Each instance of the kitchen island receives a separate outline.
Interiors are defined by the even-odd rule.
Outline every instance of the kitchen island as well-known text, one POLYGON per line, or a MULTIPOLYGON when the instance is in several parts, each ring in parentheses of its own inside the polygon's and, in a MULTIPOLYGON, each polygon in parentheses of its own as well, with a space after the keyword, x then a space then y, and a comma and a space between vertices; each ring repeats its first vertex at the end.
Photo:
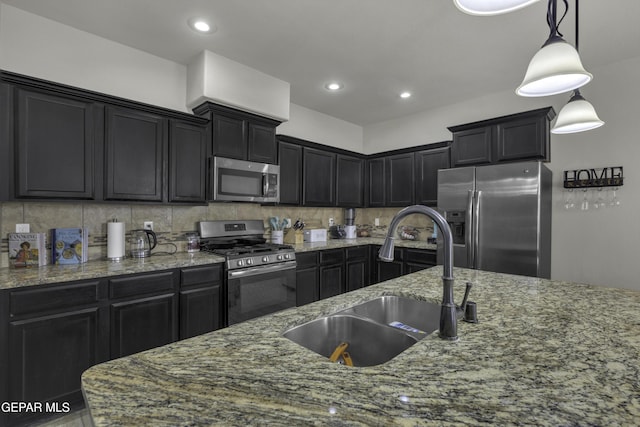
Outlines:
POLYGON ((469 299, 477 303, 479 324, 458 322, 459 341, 449 342, 431 334, 385 364, 368 367, 353 367, 337 364, 284 338, 282 333, 292 327, 381 295, 401 295, 429 301, 441 300, 440 266, 330 298, 92 367, 83 374, 82 385, 86 402, 96 426, 261 425, 337 425, 354 426, 425 425, 636 425, 640 419, 640 292, 455 268, 455 297, 460 302, 467 280, 474 283, 469 299))

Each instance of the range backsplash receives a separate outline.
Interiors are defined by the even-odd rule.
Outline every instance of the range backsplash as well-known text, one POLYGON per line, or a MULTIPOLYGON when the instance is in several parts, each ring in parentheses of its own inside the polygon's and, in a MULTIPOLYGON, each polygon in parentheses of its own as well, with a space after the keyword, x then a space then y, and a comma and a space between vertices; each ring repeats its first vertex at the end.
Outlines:
MULTIPOLYGON (((185 233, 196 231, 198 221, 204 220, 237 219, 263 219, 269 235, 268 218, 274 216, 295 220, 300 217, 310 227, 328 228, 330 218, 334 218, 335 224, 344 224, 344 208, 322 208, 275 206, 263 206, 251 203, 211 203, 206 206, 157 206, 128 204, 5 202, 0 204, 0 267, 8 267, 8 252, 7 233, 14 232, 16 223, 30 223, 30 232, 48 232, 51 228, 68 227, 87 227, 89 231, 89 260, 106 259, 106 225, 108 221, 115 218, 126 223, 127 235, 131 230, 143 228, 143 221, 153 221, 159 244, 155 251, 171 252, 175 250, 184 251, 186 243, 185 233)), ((356 223, 359 229, 365 229, 373 236, 384 236, 391 220, 400 208, 357 208, 356 213, 356 223), (379 226, 375 226, 375 218, 379 219, 379 226)), ((416 227, 420 231, 419 240, 425 240, 432 235, 433 223, 427 217, 415 215, 405 219, 402 224, 416 227)))

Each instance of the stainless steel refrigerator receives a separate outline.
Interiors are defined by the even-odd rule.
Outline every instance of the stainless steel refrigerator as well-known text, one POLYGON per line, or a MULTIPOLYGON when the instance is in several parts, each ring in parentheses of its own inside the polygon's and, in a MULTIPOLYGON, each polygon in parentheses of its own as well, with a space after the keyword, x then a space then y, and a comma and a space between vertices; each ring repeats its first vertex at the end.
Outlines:
POLYGON ((550 278, 551 250, 551 211, 552 173, 542 162, 524 162, 438 170, 438 209, 445 217, 451 227, 454 239, 454 266, 546 278, 550 278))

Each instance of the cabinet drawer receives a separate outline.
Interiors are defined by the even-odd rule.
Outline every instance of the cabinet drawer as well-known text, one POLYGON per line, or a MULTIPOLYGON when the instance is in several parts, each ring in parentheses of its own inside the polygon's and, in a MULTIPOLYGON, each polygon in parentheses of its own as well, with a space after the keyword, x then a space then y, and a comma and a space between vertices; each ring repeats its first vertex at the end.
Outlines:
POLYGON ((217 265, 189 268, 180 270, 181 280, 181 288, 199 284, 220 282, 222 279, 222 264, 217 265))
POLYGON ((347 260, 362 259, 366 258, 368 255, 368 247, 366 246, 358 246, 360 247, 347 248, 345 249, 346 257, 347 260))
POLYGON ((174 290, 175 279, 175 275, 173 271, 167 272, 130 276, 123 278, 111 279, 109 282, 109 297, 113 299, 158 292, 174 290))
POLYGON ((99 299, 99 288, 100 280, 96 281, 58 285, 50 287, 38 287, 34 289, 15 291, 10 293, 10 312, 12 316, 16 316, 25 314, 62 309, 97 303, 99 299))
POLYGON ((407 262, 432 265, 437 265, 436 259, 437 259, 435 250, 421 249, 413 249, 405 248, 404 260, 407 262))
POLYGON ((318 251, 311 251, 313 252, 296 253, 296 258, 297 268, 300 269, 300 268, 313 267, 317 266, 318 262, 318 251))
POLYGON ((328 250, 320 251, 320 264, 323 265, 336 264, 343 263, 345 259, 344 255, 344 251, 341 249, 334 249, 328 250))

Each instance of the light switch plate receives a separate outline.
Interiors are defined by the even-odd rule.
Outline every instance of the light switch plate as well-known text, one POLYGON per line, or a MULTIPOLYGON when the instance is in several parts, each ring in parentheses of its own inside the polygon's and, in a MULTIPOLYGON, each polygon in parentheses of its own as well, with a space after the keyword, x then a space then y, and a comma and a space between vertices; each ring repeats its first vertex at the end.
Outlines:
POLYGON ((17 233, 29 233, 30 231, 30 225, 28 224, 16 224, 15 229, 17 233))

